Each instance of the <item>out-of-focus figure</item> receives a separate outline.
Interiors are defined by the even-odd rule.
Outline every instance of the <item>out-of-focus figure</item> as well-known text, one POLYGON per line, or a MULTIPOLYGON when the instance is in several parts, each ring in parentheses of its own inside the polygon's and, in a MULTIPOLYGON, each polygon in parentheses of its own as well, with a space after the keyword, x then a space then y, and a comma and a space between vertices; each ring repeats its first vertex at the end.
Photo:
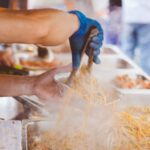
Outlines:
POLYGON ((122 48, 125 53, 131 58, 134 59, 135 55, 135 49, 138 47, 140 50, 140 61, 140 65, 146 73, 147 72, 150 76, 150 16, 149 18, 150 10, 150 2, 149 2, 146 0, 123 0, 123 23, 122 42, 122 48))
MULTIPOLYGON (((12 55, 12 51, 9 45, 1 44, 0 45, 0 65, 9 66, 13 66, 14 65, 14 61, 12 55)), ((0 0, 0 7, 4 8, 8 8, 10 5, 10 0, 0 0)))
POLYGON ((0 0, 0 7, 7 8, 9 7, 10 0, 0 0))
POLYGON ((8 45, 1 44, 0 47, 0 65, 7 66, 13 66, 14 64, 14 62, 12 50, 10 46, 8 45))
POLYGON ((111 44, 120 45, 120 40, 121 26, 122 22, 121 20, 122 4, 121 0, 109 0, 109 19, 107 33, 107 43, 111 44))

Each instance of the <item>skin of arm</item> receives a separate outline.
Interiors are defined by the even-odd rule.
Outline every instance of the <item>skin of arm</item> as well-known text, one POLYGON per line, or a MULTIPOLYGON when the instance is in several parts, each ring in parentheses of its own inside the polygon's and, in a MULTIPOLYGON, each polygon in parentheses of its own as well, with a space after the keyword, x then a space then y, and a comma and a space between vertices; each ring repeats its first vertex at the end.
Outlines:
MULTIPOLYGON (((0 32, 1 34, 0 38, 0 42, 8 44, 15 43, 37 44, 46 45, 46 46, 51 45, 51 46, 61 44, 69 38, 72 34, 78 30, 79 26, 79 22, 77 17, 73 14, 69 14, 65 12, 53 9, 34 10, 22 11, 6 9, 0 9, 0 32)), ((39 76, 30 77, 28 76, 18 76, 4 75, 0 75, 0 96, 10 96, 31 95, 36 95, 42 99, 47 99, 57 93, 58 89, 58 84, 53 80, 54 74, 58 71, 54 70, 53 71, 47 72, 39 76)))
POLYGON ((11 96, 26 95, 30 95, 32 94, 33 80, 35 78, 27 76, 22 76, 6 75, 0 75, 0 96, 11 96))
POLYGON ((0 96, 14 96, 29 95, 27 96, 35 95, 39 97, 42 100, 48 101, 48 100, 56 98, 56 99, 60 98, 63 88, 61 84, 55 81, 54 77, 55 75, 56 74, 64 72, 68 72, 71 70, 71 66, 69 65, 70 66, 65 66, 60 68, 54 69, 53 69, 42 74, 37 76, 23 76, 5 75, 0 75, 0 96))
POLYGON ((54 9, 50 9, 30 10, 20 10, 0 9, 0 34, 1 32, 0 41, 2 43, 9 43, 7 44, 14 43, 19 43, 34 44, 49 45, 51 46, 61 44, 65 42, 74 32, 78 30, 79 26, 79 22, 77 17, 75 15, 66 13, 66 12, 54 9))

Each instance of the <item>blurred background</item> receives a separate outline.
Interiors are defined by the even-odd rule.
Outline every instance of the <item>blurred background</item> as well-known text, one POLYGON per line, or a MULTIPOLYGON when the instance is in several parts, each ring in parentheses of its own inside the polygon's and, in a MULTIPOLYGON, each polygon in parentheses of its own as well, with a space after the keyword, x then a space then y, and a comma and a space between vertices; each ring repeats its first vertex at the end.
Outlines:
MULTIPOLYGON (((148 126, 150 123, 150 16, 150 4, 149 0, 0 0, 0 7, 18 10, 54 8, 66 11, 73 10, 80 10, 88 16, 95 19, 101 23, 104 31, 104 43, 101 49, 100 59, 101 61, 100 65, 93 65, 92 75, 96 77, 95 84, 97 81, 102 91, 93 91, 99 96, 105 99, 105 105, 104 109, 113 103, 113 109, 109 108, 110 111, 112 109, 116 114, 116 109, 119 112, 128 108, 133 107, 133 111, 136 116, 131 117, 126 113, 127 122, 125 125, 129 132, 132 136, 129 138, 128 134, 124 132, 130 142, 134 144, 134 149, 138 148, 138 150, 150 150, 150 131, 150 126, 148 126), (127 125, 135 125, 134 127, 127 125), (133 139, 137 139, 136 143, 133 139)), ((45 46, 29 44, 20 44, 16 43, 10 44, 0 43, 0 74, 27 75, 38 75, 50 69, 70 64, 72 62, 69 42, 65 41, 62 45, 45 47, 45 46)), ((33 96, 23 96, 19 97, 0 97, 0 120, 24 120, 28 119, 39 120, 38 115, 46 109, 37 97, 33 96)), ((118 125, 114 127, 109 122, 109 116, 101 107, 97 107, 99 111, 88 111, 85 115, 88 123, 87 115, 90 115, 92 119, 96 120, 102 114, 102 121, 92 123, 92 124, 88 126, 93 128, 89 131, 94 133, 92 137, 98 137, 96 133, 100 133, 103 131, 110 132, 111 136, 109 136, 108 140, 113 146, 113 135, 112 129, 115 129, 115 136, 116 136, 118 125), (110 128, 108 131, 106 123, 106 121, 110 128)), ((68 126, 70 127, 70 122, 77 124, 80 117, 82 121, 82 113, 72 116, 73 113, 78 112, 74 99, 78 99, 78 95, 75 95, 73 102, 75 105, 75 112, 71 113, 73 107, 68 107, 70 102, 64 103, 64 109, 62 109, 70 120, 66 119, 67 125, 63 125, 67 131, 67 135, 69 133, 68 126)), ((56 102, 52 103, 47 106, 54 121, 55 119, 55 111, 61 113, 60 105, 56 106, 56 102)), ((13 130, 16 136, 15 130, 11 126, 11 130, 7 130, 8 135, 7 134, 3 136, 3 129, 7 129, 4 125, 2 129, 0 125, 0 132, 2 132, 1 141, 12 148, 12 145, 18 145, 16 144, 10 144, 6 137, 9 136, 9 131, 13 130)), ((85 134, 80 134, 84 136, 79 136, 75 134, 76 137, 84 141, 85 134)), ((95 85, 90 87, 87 82, 87 88, 96 90, 95 85)), ((89 108, 93 108, 94 105, 89 107, 90 102, 81 112, 89 108)), ((39 134, 38 132, 38 138, 35 138, 36 141, 40 141, 39 134)), ((101 136, 103 141, 107 144, 107 140, 101 136)), ((5 149, 0 143, 0 150, 5 149)), ((37 123, 34 129, 38 131, 37 123)), ((20 137, 19 139, 26 144, 20 137)), ((87 62, 87 57, 85 57, 85 61, 87 62)), ((17 140, 13 135, 12 138, 17 140)), ((81 143, 77 141, 77 145, 81 143)), ((118 145, 122 145, 120 141, 118 145)), ((61 75, 64 79, 64 74, 61 75)), ((90 98, 93 98, 90 93, 90 98)), ((63 115, 58 118, 63 118, 63 115)), ((31 131, 31 136, 34 135, 31 131)), ((64 145, 67 145, 65 140, 64 145)), ((117 143, 119 136, 117 136, 117 143)), ((91 141, 95 140, 89 140, 91 145, 91 141)), ((70 140, 71 135, 68 139, 70 140)))
MULTIPOLYGON (((16 10, 54 8, 66 11, 77 9, 83 12, 88 16, 93 18, 100 22, 104 31, 104 43, 102 48, 100 57, 101 61, 101 65, 93 65, 92 74, 96 77, 95 84, 98 80, 103 91, 101 92, 94 91, 98 96, 105 97, 106 104, 113 104, 114 101, 118 105, 119 111, 124 109, 126 107, 135 107, 143 108, 139 111, 143 114, 143 116, 135 110, 136 119, 127 116, 129 120, 126 125, 128 130, 132 128, 127 126, 129 124, 137 125, 133 129, 132 134, 130 141, 137 140, 134 147, 143 150, 149 150, 150 144, 148 141, 150 138, 149 126, 150 116, 150 55, 150 4, 149 0, 0 0, 0 7, 13 9, 16 10), (144 117, 144 110, 146 105, 148 108, 144 117), (133 134, 138 136, 134 139, 133 134), (135 120, 135 122, 130 122, 131 120, 135 120), (144 143, 140 141, 147 141, 144 143), (138 116, 141 119, 137 119, 138 116)), ((37 75, 53 68, 72 63, 71 59, 70 46, 68 41, 65 41, 62 45, 45 47, 45 46, 29 44, 22 44, 14 43, 9 45, 4 43, 0 43, 0 74, 27 75, 37 75)), ((0 120, 11 120, 38 119, 38 114, 44 106, 40 103, 40 106, 36 106, 40 101, 35 97, 26 97, 24 96, 19 99, 15 97, 0 97, 0 120)), ((101 112, 103 113, 93 113, 93 111, 89 111, 86 115, 90 112, 93 114, 100 114, 109 121, 109 117, 107 117, 107 113, 101 112)), ((3 136, 1 136, 3 142, 4 141, 6 145, 11 146, 17 144, 9 144, 5 134, 3 141, 3 136)), ((49 108, 52 112, 56 111, 53 102, 49 108)), ((111 131, 111 136, 108 138, 112 146, 113 141, 112 139, 113 135, 111 131)), ((73 123, 81 116, 79 115, 75 118, 71 119, 73 123)), ((112 130, 113 126, 108 130, 98 130, 98 132, 104 131, 108 132, 112 130)), ((93 128, 93 125, 99 125, 96 121, 91 127, 96 130, 100 128, 93 128)), ((105 119, 103 119, 102 127, 105 127, 105 119)), ((65 109, 71 110, 65 103, 65 109)), ((6 149, 0 143, 0 149, 6 149)), ((71 116, 70 111, 66 111, 69 115, 67 116, 71 116)), ((94 104, 92 107, 88 105, 88 107, 93 109, 94 104)), ((67 127, 71 125, 66 125, 66 129, 69 131, 67 127)), ((4 129, 0 126, 1 132, 4 129)), ((78 136, 82 141, 82 136, 78 136)), ((120 126, 116 125, 115 129, 120 126)), ((13 140, 16 139, 12 135, 13 140)), ((39 136, 36 140, 39 141, 39 136)), ((90 88, 88 84, 87 89, 90 88)), ((16 135, 15 131, 12 132, 16 135)), ((91 89, 97 89, 92 87, 91 89)), ((100 110, 104 110, 97 107, 100 110)), ((117 130, 115 130, 115 136, 117 130)), ((71 122, 66 119, 70 123, 71 122)))

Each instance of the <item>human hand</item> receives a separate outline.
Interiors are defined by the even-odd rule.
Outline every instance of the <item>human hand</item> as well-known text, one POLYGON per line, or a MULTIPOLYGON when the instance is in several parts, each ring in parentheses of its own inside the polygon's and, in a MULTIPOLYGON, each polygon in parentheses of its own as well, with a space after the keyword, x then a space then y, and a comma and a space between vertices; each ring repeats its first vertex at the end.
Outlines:
POLYGON ((80 65, 82 51, 88 37, 87 37, 91 28, 94 27, 96 27, 98 29, 99 33, 95 36, 91 38, 90 42, 86 51, 86 53, 89 57, 90 53, 90 49, 92 48, 93 50, 93 54, 94 56, 93 61, 97 64, 101 63, 98 57, 98 56, 100 53, 100 49, 102 45, 103 39, 103 30, 100 24, 95 20, 88 18, 83 14, 79 11, 70 11, 71 14, 75 14, 78 18, 80 23, 80 26, 77 32, 74 33, 69 39, 72 52, 72 58, 73 68, 78 68, 80 65))
POLYGON ((12 55, 12 51, 10 50, 7 50, 0 52, 0 65, 9 66, 13 66, 14 64, 13 56, 12 55))
POLYGON ((71 70, 71 66, 69 65, 70 66, 60 67, 62 68, 53 69, 33 78, 33 94, 40 98, 42 100, 46 101, 53 100, 57 100, 61 98, 62 98, 64 90, 64 89, 63 85, 57 82, 54 78, 56 74, 60 73, 69 72, 71 70))

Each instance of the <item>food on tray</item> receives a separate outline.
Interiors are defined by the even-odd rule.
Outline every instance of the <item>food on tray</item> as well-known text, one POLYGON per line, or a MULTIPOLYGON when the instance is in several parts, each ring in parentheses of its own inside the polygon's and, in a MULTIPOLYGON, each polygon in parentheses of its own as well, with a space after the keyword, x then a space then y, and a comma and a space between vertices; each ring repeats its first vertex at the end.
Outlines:
POLYGON ((121 149, 126 150, 146 150, 150 149, 150 107, 146 106, 148 107, 130 107, 120 113, 120 120, 122 131, 122 136, 120 137, 120 141, 118 141, 118 145, 116 148, 116 149, 121 150, 121 149), (124 143, 123 145, 120 143, 124 143))
POLYGON ((38 129, 36 125, 29 128, 28 135, 29 138, 28 141, 29 150, 150 150, 150 107, 133 107, 127 108, 121 111, 118 111, 116 103, 108 103, 108 100, 111 95, 105 91, 103 89, 97 79, 88 73, 85 67, 82 67, 80 73, 76 76, 75 76, 71 85, 72 88, 69 88, 66 95, 64 96, 63 103, 62 107, 56 113, 54 118, 48 122, 50 128, 45 131, 40 131, 40 127, 38 131, 33 130, 38 129), (81 102, 86 102, 82 109, 81 104, 81 102), (72 105, 76 100, 79 104, 72 105))
MULTIPOLYGON (((113 120, 112 117, 111 109, 107 109, 106 112, 107 114, 104 116, 105 109, 101 107, 107 107, 108 105, 109 94, 106 94, 103 90, 97 79, 90 75, 86 68, 87 67, 82 67, 79 74, 73 78, 71 85, 63 99, 63 104, 56 116, 56 122, 53 128, 45 133, 41 134, 37 140, 36 136, 32 135, 29 141, 29 150, 36 150, 40 149, 45 150, 47 149, 52 150, 80 150, 94 149, 96 150, 104 143, 100 141, 105 138, 102 137, 105 135, 105 130, 102 129, 105 127, 112 128, 111 123, 109 123, 113 120), (76 105, 81 102, 85 103, 84 107, 81 111, 75 108, 74 107, 70 108, 71 102, 77 101, 76 105), (91 121, 91 112, 96 110, 95 115, 91 121), (103 134, 98 137, 101 132, 104 131, 103 134), (106 117, 108 120, 105 122, 106 117), (108 114, 110 114, 108 119, 108 114), (94 121, 94 125, 93 122, 91 122, 94 121)), ((31 134, 30 130, 28 134, 31 134)))
MULTIPOLYGON (((98 150, 149 150, 150 148, 150 107, 130 107, 120 112, 116 112, 114 111, 112 115, 116 114, 116 117, 112 118, 112 122, 110 122, 110 118, 108 118, 99 124, 94 124, 94 126, 86 126, 86 128, 82 128, 81 124, 79 124, 79 129, 73 129, 69 132, 70 128, 69 123, 63 126, 59 125, 54 128, 49 129, 49 131, 43 132, 40 136, 38 135, 36 136, 32 134, 29 138, 29 150, 60 150, 58 149, 65 150, 78 150, 76 149, 83 150, 91 149, 98 150), (116 122, 115 124, 113 123, 116 122), (105 125, 107 126, 102 126, 105 125), (96 128, 95 130, 93 129, 96 128)), ((106 116, 108 111, 107 109, 106 114, 106 116)), ((29 133, 31 134, 30 130, 29 133)), ((99 112, 101 111, 100 109, 99 112)), ((76 119, 78 118, 73 118, 76 119)))
POLYGON ((40 61, 42 60, 38 61, 40 60, 20 60, 21 65, 25 68, 29 68, 33 69, 31 68, 36 69, 49 69, 57 67, 61 65, 62 63, 61 62, 57 60, 53 60, 52 62, 40 61))
POLYGON ((135 76, 130 76, 126 74, 124 75, 119 75, 115 78, 115 82, 116 84, 119 88, 128 89, 150 89, 150 80, 148 80, 142 76, 139 75, 135 76))

